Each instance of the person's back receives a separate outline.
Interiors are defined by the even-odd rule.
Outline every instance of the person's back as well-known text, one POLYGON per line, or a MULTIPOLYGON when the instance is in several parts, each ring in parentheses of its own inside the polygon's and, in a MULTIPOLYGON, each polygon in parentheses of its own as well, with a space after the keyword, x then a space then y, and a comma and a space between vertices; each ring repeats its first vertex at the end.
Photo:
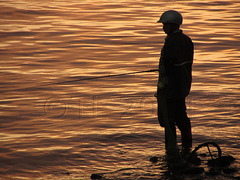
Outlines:
MULTIPOLYGON (((193 54, 193 44, 190 38, 184 34, 183 35, 182 30, 179 30, 174 33, 168 36, 166 39, 164 46, 162 50, 162 54, 160 62, 164 66, 165 70, 165 74, 168 80, 166 88, 167 88, 167 93, 168 97, 186 97, 189 93, 191 87, 192 77, 192 73, 191 75, 192 70, 193 54)), ((164 76, 163 73, 162 76, 164 76)))

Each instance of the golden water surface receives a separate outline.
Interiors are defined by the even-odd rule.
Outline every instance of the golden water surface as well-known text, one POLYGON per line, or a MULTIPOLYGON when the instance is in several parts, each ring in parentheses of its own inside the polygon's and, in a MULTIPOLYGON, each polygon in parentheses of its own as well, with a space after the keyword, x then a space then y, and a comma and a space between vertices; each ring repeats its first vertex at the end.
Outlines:
POLYGON ((43 0, 2 0, 0 4, 0 59, 1 91, 0 106, 0 178, 5 179, 88 179, 92 173, 105 172, 111 178, 134 179, 161 178, 164 173, 164 168, 155 167, 148 161, 149 157, 157 155, 162 157, 165 153, 163 129, 158 125, 156 111, 156 100, 153 96, 156 90, 156 85, 158 74, 154 72, 81 81, 80 79, 148 70, 158 67, 159 54, 166 36, 162 31, 161 24, 155 23, 164 10, 174 9, 180 11, 184 18, 182 29, 184 33, 191 37, 195 45, 195 53, 193 69, 193 81, 191 93, 187 100, 188 112, 192 122, 193 140, 194 146, 207 141, 215 141, 221 146, 223 153, 232 155, 237 159, 235 166, 239 167, 240 159, 240 140, 239 136, 240 100, 239 96, 240 92, 240 31, 240 4, 239 0, 205 0, 199 1, 183 0, 179 1, 137 0, 53 0, 49 1, 43 0))

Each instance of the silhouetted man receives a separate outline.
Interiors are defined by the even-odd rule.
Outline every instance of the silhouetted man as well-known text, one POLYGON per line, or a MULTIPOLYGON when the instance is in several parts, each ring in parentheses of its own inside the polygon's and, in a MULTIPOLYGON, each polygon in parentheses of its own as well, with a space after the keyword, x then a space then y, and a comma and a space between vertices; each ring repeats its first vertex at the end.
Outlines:
POLYGON ((190 150, 192 146, 192 141, 191 124, 186 112, 185 98, 187 97, 190 91, 192 79, 192 73, 193 53, 194 49, 193 44, 190 38, 184 34, 179 28, 182 23, 182 16, 179 12, 172 10, 163 13, 160 18, 158 22, 163 23, 163 29, 167 36, 165 40, 164 46, 162 47, 160 60, 159 65, 159 76, 157 93, 158 103, 158 119, 161 126, 165 128, 165 132, 166 150, 168 147, 168 143, 167 138, 170 134, 166 130, 166 122, 168 123, 171 131, 176 141, 176 129, 175 124, 181 132, 182 149, 186 150, 190 150), (167 115, 167 122, 163 115, 165 112, 167 115), (165 100, 165 105, 161 104, 165 100))

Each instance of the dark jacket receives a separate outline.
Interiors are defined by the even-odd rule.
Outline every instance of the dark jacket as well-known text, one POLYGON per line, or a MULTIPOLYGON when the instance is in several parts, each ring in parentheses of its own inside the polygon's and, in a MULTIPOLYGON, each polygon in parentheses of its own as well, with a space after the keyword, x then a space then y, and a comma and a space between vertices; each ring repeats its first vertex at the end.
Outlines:
POLYGON ((164 78, 166 82, 166 88, 165 88, 168 98, 186 97, 189 93, 191 87, 192 77, 192 68, 194 48, 193 44, 190 38, 186 35, 182 33, 182 30, 180 30, 166 37, 164 46, 161 51, 161 55, 159 65, 159 82, 163 81, 164 78))

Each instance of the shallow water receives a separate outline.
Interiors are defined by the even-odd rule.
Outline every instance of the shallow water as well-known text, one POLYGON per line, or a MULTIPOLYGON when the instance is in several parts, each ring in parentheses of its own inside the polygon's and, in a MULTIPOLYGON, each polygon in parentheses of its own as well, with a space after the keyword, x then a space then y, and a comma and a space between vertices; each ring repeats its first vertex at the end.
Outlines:
MULTIPOLYGON (((77 81, 83 78, 125 73, 140 71, 157 68, 160 50, 164 42, 165 35, 160 24, 155 23, 163 11, 171 9, 177 9, 183 14, 184 20, 183 31, 192 38, 195 45, 195 55, 193 69, 193 81, 191 93, 187 100, 188 112, 192 122, 194 147, 206 141, 214 141, 218 143, 225 155, 232 155, 237 159, 233 166, 239 168, 240 158, 239 118, 240 114, 240 87, 239 83, 240 73, 240 53, 239 12, 240 4, 238 0, 229 1, 223 0, 215 1, 211 0, 198 2, 188 0, 184 1, 163 1, 151 0, 147 2, 140 0, 122 0, 118 1, 90 0, 81 1, 77 0, 29 1, 9 0, 0 2, 1 24, 0 28, 1 78, 0 102, 1 132, 0 137, 1 145, 0 170, 2 179, 88 179, 92 173, 106 173, 107 178, 138 179, 151 179, 164 178, 165 166, 163 162, 155 166, 149 161, 149 157, 154 156, 164 157, 164 134, 156 119, 156 100, 153 96, 156 90, 157 72, 113 77, 86 81, 77 81)), ((221 175, 216 179, 229 179, 221 175)), ((240 176, 239 172, 230 176, 240 176)))

